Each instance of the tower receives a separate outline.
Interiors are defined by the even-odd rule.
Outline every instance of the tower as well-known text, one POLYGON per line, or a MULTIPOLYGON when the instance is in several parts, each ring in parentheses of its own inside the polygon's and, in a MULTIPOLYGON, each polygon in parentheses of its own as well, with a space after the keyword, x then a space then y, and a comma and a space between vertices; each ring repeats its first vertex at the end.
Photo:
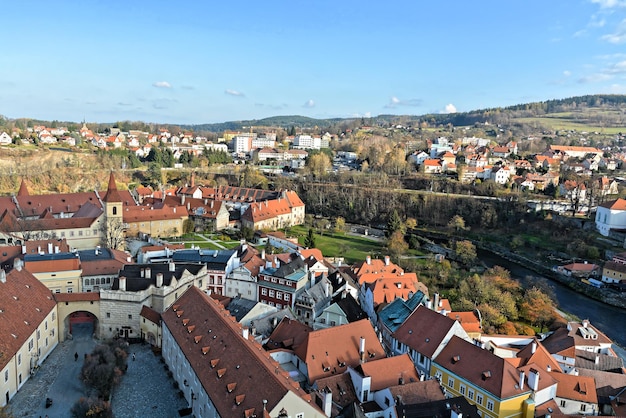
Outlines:
POLYGON ((123 206, 121 197, 117 189, 113 172, 111 172, 110 175, 107 191, 105 195, 102 200, 104 204, 104 208, 105 216, 107 220, 112 219, 117 219, 122 220, 122 212, 123 206))
POLYGON ((125 226, 123 220, 123 205, 121 197, 117 189, 113 173, 111 171, 107 191, 102 200, 104 213, 103 222, 101 225, 102 236, 101 237, 101 242, 106 248, 123 249, 125 233, 125 226))

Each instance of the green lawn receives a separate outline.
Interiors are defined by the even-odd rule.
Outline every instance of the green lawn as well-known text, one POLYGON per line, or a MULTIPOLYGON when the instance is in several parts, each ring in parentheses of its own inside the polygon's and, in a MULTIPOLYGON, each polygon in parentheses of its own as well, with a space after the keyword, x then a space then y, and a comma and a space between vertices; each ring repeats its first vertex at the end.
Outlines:
POLYGON ((539 117, 520 118, 515 120, 524 123, 538 123, 553 130, 570 130, 582 132, 596 132, 609 135, 613 135, 624 131, 624 127, 604 127, 596 126, 576 121, 565 116, 561 118, 549 115, 544 117, 538 116, 539 117))

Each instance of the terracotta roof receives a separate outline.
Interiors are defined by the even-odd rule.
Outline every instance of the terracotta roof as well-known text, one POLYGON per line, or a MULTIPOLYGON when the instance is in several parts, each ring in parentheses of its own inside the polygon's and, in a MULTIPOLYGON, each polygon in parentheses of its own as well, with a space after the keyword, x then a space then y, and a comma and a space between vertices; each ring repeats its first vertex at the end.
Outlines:
POLYGON ((557 397, 588 403, 593 403, 597 404, 598 401, 596 391, 596 386, 593 377, 582 376, 578 376, 571 374, 567 374, 555 372, 551 372, 550 376, 558 382, 558 384, 556 393, 557 397))
POLYGON ((542 341, 542 343, 546 350, 553 355, 557 354, 568 357, 573 358, 575 357, 575 345, 574 338, 569 335, 567 328, 559 328, 542 341))
POLYGON ((446 399, 446 398, 439 383, 436 379, 430 379, 430 380, 411 382, 406 382, 402 385, 396 385, 389 388, 395 400, 400 395, 403 404, 407 405, 423 403, 446 399))
POLYGON ((265 344, 266 350, 283 349, 281 348, 293 349, 301 345, 306 339, 309 333, 313 331, 310 327, 296 320, 293 320, 289 318, 283 318, 271 334, 268 340, 265 344))
POLYGON ((155 310, 143 304, 140 314, 142 317, 147 319, 153 323, 159 325, 160 325, 161 318, 161 314, 155 310))
POLYGON ((417 282, 417 277, 413 274, 407 274, 406 276, 390 277, 380 278, 373 282, 364 284, 372 291, 374 306, 392 302, 397 298, 401 298, 405 300, 409 299, 411 295, 415 294, 418 290, 416 286, 417 282))
POLYGON ((309 382, 313 383, 320 378, 344 372, 348 366, 355 367, 360 363, 360 339, 365 338, 365 360, 369 361, 385 357, 385 352, 368 318, 351 323, 320 330, 309 332, 304 342, 294 349, 295 354, 307 365, 309 382))
POLYGON ((262 412, 264 401, 271 412, 289 392, 300 397, 306 402, 310 402, 310 396, 294 381, 280 367, 253 339, 244 339, 241 334, 241 328, 221 305, 209 297, 196 287, 191 287, 178 300, 175 304, 162 315, 163 322, 174 338, 215 407, 219 416, 240 417, 262 412))
POLYGON ((554 151, 565 152, 563 153, 571 152, 575 152, 596 153, 602 153, 602 151, 594 147, 574 146, 552 145, 550 145, 550 149, 554 151))
POLYGON ((419 376, 411 359, 408 353, 397 356, 385 358, 367 362, 360 365, 355 369, 363 375, 371 377, 371 382, 370 391, 376 391, 390 387, 406 383, 417 382, 420 380, 419 376))
POLYGON ((58 253, 60 254, 26 255, 24 258, 24 268, 30 272, 33 273, 56 272, 78 270, 80 269, 80 260, 76 254, 70 253, 58 253))
MULTIPOLYGON (((316 385, 319 390, 331 390, 333 403, 342 408, 343 408, 353 402, 358 401, 351 378, 349 373, 343 373, 341 374, 335 375, 319 379, 316 381, 316 385)), ((331 416, 336 416, 338 411, 334 411, 331 416)))
POLYGON ((618 198, 618 199, 602 203, 599 206, 613 210, 619 210, 621 211, 626 210, 626 200, 624 199, 618 198))
POLYGON ((543 345, 535 337, 532 342, 528 344, 516 354, 516 357, 520 359, 520 366, 530 365, 534 365, 536 369, 547 371, 549 369, 556 372, 563 372, 559 364, 543 345))
POLYGON ((78 251, 82 269, 82 277, 97 275, 117 275, 125 264, 129 264, 132 263, 126 259, 130 256, 122 251, 103 248, 96 250, 90 250, 78 251))
POLYGON ((91 301, 96 301, 100 300, 100 294, 97 292, 75 292, 73 293, 57 293, 53 294, 54 298, 57 302, 70 302, 91 301))
POLYGON ((573 272, 591 272, 597 269, 599 266, 595 264, 591 263, 573 263, 566 265, 562 266, 562 268, 573 272))
POLYGON ((519 374, 516 368, 503 359, 494 354, 454 335, 435 360, 436 364, 446 369, 455 375, 483 389, 499 399, 511 398, 531 391, 526 385, 523 390, 518 386, 519 380, 519 374))
POLYGON ((49 289, 26 270, 14 269, 7 273, 0 269, 0 275, 4 275, 7 281, 0 281, 0 336, 0 370, 3 369, 20 348, 24 345, 47 315, 55 308, 56 304, 49 289))
POLYGON ((429 309, 421 304, 405 321, 397 330, 393 335, 394 338, 416 351, 429 358, 433 358, 433 356, 454 324, 454 320, 429 309))
POLYGON ((603 267, 604 270, 609 270, 616 271, 622 273, 626 273, 626 264, 618 262, 612 261, 606 261, 603 267))
POLYGON ((467 311, 465 312, 448 312, 447 316, 459 322, 463 328, 467 333, 482 333, 482 328, 479 319, 475 312, 471 311, 467 311))
POLYGON ((132 223, 163 220, 178 219, 189 216, 185 206, 169 207, 171 206, 164 206, 160 208, 140 206, 135 206, 133 207, 125 207, 123 213, 123 219, 125 223, 132 223))

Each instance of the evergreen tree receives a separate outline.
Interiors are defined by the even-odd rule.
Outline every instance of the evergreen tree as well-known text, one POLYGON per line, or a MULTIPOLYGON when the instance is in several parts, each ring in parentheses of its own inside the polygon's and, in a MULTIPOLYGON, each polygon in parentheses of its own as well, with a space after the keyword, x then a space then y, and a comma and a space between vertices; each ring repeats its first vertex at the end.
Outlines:
POLYGON ((316 244, 315 242, 315 238, 313 228, 310 228, 306 237, 305 238, 304 243, 305 247, 310 248, 315 248, 316 244))

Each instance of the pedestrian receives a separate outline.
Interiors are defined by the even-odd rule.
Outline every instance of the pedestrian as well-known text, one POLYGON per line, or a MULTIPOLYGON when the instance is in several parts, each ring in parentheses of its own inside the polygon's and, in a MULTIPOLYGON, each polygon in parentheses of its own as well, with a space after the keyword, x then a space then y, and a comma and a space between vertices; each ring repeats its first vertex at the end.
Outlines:
POLYGON ((75 361, 77 361, 78 357, 79 356, 77 352, 75 352, 74 358, 75 356, 75 361))
POLYGON ((134 352, 132 355, 132 360, 135 361, 136 357, 134 352))

